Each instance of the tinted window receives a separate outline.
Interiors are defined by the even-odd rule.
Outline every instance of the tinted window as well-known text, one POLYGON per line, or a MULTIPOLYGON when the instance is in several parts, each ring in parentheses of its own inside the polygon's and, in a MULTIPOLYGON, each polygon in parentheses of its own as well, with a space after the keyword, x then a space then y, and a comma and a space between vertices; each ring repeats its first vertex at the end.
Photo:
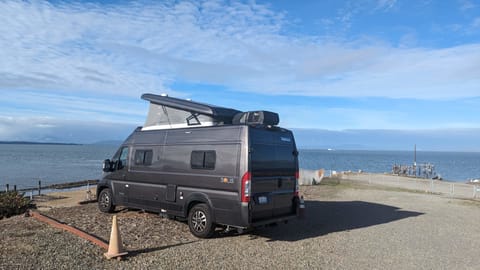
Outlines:
POLYGON ((274 145, 258 144, 254 144, 251 149, 251 165, 252 173, 256 176, 290 175, 294 174, 296 167, 295 154, 295 150, 292 145, 274 145))
POLYGON ((194 169, 208 169, 213 170, 215 167, 216 159, 216 155, 215 151, 192 151, 191 156, 191 168, 194 169))
POLYGON ((152 164, 153 151, 151 150, 136 150, 135 153, 135 165, 141 165, 148 166, 152 164))
POLYGON ((128 155, 128 147, 124 147, 115 155, 114 159, 117 163, 117 169, 123 169, 126 165, 127 167, 128 155))

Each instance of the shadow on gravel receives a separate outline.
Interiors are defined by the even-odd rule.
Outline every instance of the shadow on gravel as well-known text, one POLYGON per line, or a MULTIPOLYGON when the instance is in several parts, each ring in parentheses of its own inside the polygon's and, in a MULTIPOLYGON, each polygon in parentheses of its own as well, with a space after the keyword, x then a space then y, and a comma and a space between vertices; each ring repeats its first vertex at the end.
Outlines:
POLYGON ((128 257, 134 257, 140 254, 144 253, 148 253, 161 250, 167 249, 173 247, 185 245, 193 243, 200 241, 201 240, 194 240, 196 241, 192 241, 174 244, 163 246, 150 248, 140 249, 141 250, 127 251, 129 252, 128 257))
POLYGON ((296 241, 328 234, 330 233, 339 232, 383 224, 407 218, 414 217, 424 214, 419 212, 404 211, 399 208, 392 206, 361 201, 331 202, 333 201, 306 201, 306 211, 305 219, 292 221, 287 225, 281 225, 274 228, 260 228, 252 232, 252 237, 259 236, 268 238, 272 241, 296 241))

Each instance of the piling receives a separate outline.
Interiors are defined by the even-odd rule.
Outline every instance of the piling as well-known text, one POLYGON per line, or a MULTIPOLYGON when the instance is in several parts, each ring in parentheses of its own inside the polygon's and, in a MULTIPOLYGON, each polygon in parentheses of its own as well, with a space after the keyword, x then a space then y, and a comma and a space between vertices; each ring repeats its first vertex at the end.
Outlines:
POLYGON ((41 180, 39 180, 38 183, 38 195, 41 195, 41 180))

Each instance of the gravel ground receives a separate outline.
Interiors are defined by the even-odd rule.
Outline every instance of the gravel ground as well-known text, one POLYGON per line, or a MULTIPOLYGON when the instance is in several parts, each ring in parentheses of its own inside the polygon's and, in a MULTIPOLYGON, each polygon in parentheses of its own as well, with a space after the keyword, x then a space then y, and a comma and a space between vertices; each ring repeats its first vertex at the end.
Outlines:
MULTIPOLYGON (((216 235, 212 240, 197 239, 191 235, 185 223, 162 218, 155 214, 138 211, 119 210, 117 217, 124 245, 131 254, 121 261, 104 259, 102 249, 69 233, 52 228, 33 219, 19 216, 0 221, 0 269, 212 269, 396 269, 478 269, 480 264, 478 253, 480 249, 479 214, 480 206, 478 202, 451 199, 434 195, 415 193, 344 182, 337 185, 331 184, 301 188, 306 197, 307 218, 272 227, 258 229, 252 233, 240 235, 216 235)), ((52 209, 45 214, 105 239, 109 238, 112 215, 100 213, 94 203, 80 206, 52 209)))

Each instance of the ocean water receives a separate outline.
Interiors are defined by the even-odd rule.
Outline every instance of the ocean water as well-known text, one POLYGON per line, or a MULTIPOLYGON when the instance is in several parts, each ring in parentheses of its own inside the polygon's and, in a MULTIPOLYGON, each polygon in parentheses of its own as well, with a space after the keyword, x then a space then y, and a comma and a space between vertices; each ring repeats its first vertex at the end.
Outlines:
MULTIPOLYGON (((0 189, 4 190, 5 184, 16 185, 18 189, 36 187, 38 180, 42 180, 42 185, 79 181, 89 179, 100 179, 102 172, 102 163, 104 159, 111 158, 117 149, 118 146, 86 145, 15 145, 0 144, 0 189)), ((340 171, 359 171, 377 173, 390 172, 393 164, 411 165, 413 161, 413 151, 399 151, 333 150, 335 151, 301 149, 299 156, 300 167, 306 169, 321 169, 340 171)), ((480 178, 480 153, 452 152, 429 152, 417 151, 417 163, 434 163, 437 172, 443 179, 463 182, 471 178, 480 178)))
MULTIPOLYGON (((361 170, 365 172, 379 173, 392 172, 392 165, 412 165, 414 161, 414 155, 413 151, 376 151, 354 150, 335 150, 331 151, 325 150, 300 150, 299 161, 301 168, 308 169, 318 169, 322 168, 327 170, 346 171, 350 170, 355 172, 361 170)), ((417 164, 426 163, 430 163, 435 166, 435 170, 444 180, 464 182, 472 178, 480 178, 480 152, 443 152, 417 151, 416 158, 417 164)))
POLYGON ((111 158, 118 147, 116 146, 92 145, 45 145, 9 144, 0 144, 0 189, 5 189, 4 184, 10 184, 11 189, 15 183, 18 189, 36 187, 40 179, 43 186, 60 183, 72 182, 93 179, 99 179, 102 174, 102 164, 104 159, 111 158))

